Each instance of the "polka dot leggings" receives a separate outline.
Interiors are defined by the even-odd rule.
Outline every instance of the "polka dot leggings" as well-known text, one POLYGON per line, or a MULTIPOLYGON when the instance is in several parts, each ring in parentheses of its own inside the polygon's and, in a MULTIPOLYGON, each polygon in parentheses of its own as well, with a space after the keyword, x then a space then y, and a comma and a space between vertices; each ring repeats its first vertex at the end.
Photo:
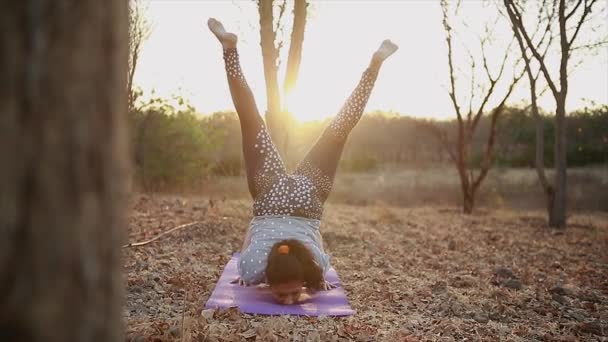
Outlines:
POLYGON ((254 200, 253 212, 255 216, 273 215, 294 216, 316 219, 320 219, 323 211, 323 205, 330 193, 337 168, 346 139, 361 117, 377 76, 377 70, 367 68, 357 86, 339 112, 293 173, 288 173, 259 113, 252 93, 247 84, 241 69, 237 49, 224 49, 224 59, 231 96, 240 120, 246 171, 249 190, 254 200))

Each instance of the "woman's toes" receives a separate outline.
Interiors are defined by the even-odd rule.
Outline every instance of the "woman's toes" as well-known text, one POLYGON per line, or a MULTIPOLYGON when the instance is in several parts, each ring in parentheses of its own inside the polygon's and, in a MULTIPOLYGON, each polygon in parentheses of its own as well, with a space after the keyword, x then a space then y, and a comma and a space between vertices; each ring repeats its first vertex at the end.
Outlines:
POLYGON ((238 39, 238 37, 234 34, 226 31, 222 23, 214 18, 210 18, 208 21, 208 27, 221 43, 225 48, 235 47, 238 39))
POLYGON ((379 49, 377 50, 376 55, 379 58, 383 60, 387 58, 395 52, 398 48, 398 46, 388 39, 383 41, 379 49))

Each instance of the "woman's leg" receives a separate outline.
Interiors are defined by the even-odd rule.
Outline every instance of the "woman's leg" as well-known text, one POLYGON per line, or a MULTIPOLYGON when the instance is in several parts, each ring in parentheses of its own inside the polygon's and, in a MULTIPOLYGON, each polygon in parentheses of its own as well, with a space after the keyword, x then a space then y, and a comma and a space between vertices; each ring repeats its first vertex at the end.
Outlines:
POLYGON ((286 173, 283 162, 267 131, 264 123, 258 111, 255 100, 242 72, 236 47, 237 43, 237 36, 231 33, 226 32, 222 24, 214 19, 209 19, 208 24, 209 28, 216 36, 222 45, 226 71, 229 86, 234 105, 239 117, 242 135, 242 141, 246 172, 249 190, 254 200, 261 193, 261 189, 268 185, 276 175, 286 173))
POLYGON ((357 86, 334 119, 298 166, 295 173, 304 175, 310 178, 316 186, 318 195, 323 203, 329 195, 344 145, 349 134, 358 122, 362 114, 368 100, 379 70, 384 60, 396 51, 398 47, 389 40, 385 40, 373 56, 369 66, 362 76, 357 86))

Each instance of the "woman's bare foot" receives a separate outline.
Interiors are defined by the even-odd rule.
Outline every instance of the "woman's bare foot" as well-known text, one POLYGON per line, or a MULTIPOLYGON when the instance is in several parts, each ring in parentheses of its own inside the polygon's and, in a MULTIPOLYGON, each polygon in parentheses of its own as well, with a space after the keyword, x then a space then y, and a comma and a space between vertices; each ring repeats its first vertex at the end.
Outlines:
POLYGON ((389 40, 388 39, 383 41, 381 45, 378 49, 374 54, 371 61, 370 66, 373 67, 378 68, 382 63, 386 59, 398 50, 398 46, 389 40))
POLYGON ((391 55, 398 50, 398 46, 389 40, 387 39, 388 40, 384 40, 378 50, 374 53, 374 57, 379 59, 383 61, 391 55))
POLYGON ((231 48, 235 48, 237 44, 238 38, 235 34, 226 31, 222 23, 214 18, 210 18, 208 21, 208 26, 212 33, 215 35, 222 45, 224 49, 231 48))

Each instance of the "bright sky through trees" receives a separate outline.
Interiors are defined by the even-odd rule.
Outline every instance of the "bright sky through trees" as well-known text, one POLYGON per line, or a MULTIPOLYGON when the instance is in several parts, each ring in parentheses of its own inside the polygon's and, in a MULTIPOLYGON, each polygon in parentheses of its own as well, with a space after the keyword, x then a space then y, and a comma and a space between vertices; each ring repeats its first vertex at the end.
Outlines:
MULTIPOLYGON (((448 80, 446 46, 438 2, 425 0, 371 1, 328 1, 312 3, 306 29, 299 80, 289 106, 298 120, 314 120, 334 115, 355 85, 367 65, 372 52, 377 48, 382 40, 388 38, 400 45, 400 49, 384 66, 366 110, 386 110, 414 116, 444 119, 454 117, 453 110, 446 88, 448 80)), ((152 0, 148 4, 148 15, 153 25, 152 35, 144 46, 134 82, 148 93, 153 88, 158 96, 183 95, 202 113, 233 109, 224 73, 220 45, 206 27, 207 18, 214 17, 223 22, 227 29, 238 34, 240 38, 239 50, 245 74, 254 92, 261 112, 265 107, 265 88, 259 37, 259 21, 255 1, 172 1, 152 0)), ((572 73, 567 108, 572 110, 589 104, 585 99, 608 105, 608 49, 604 47, 592 54, 587 53, 577 58, 585 61, 572 73)), ((474 35, 483 29, 483 20, 496 16, 495 8, 483 6, 481 1, 465 1, 458 20, 465 19, 470 32, 464 31, 455 51, 463 56, 455 61, 462 72, 460 91, 464 97, 468 91, 469 64, 462 44, 466 44, 474 54, 479 44, 474 35)), ((496 41, 496 64, 502 51, 513 35, 506 20, 501 20, 493 36, 496 41)), ((520 88, 511 97, 511 103, 529 99, 528 83, 522 80, 520 88)), ((540 102, 545 109, 552 110, 553 101, 547 92, 540 102)), ((608 23, 598 32, 605 37, 608 33, 608 23)), ((514 58, 518 58, 519 49, 513 44, 514 58)), ((281 51, 286 57, 288 45, 281 51)), ((282 82, 284 67, 278 79, 282 82)))

